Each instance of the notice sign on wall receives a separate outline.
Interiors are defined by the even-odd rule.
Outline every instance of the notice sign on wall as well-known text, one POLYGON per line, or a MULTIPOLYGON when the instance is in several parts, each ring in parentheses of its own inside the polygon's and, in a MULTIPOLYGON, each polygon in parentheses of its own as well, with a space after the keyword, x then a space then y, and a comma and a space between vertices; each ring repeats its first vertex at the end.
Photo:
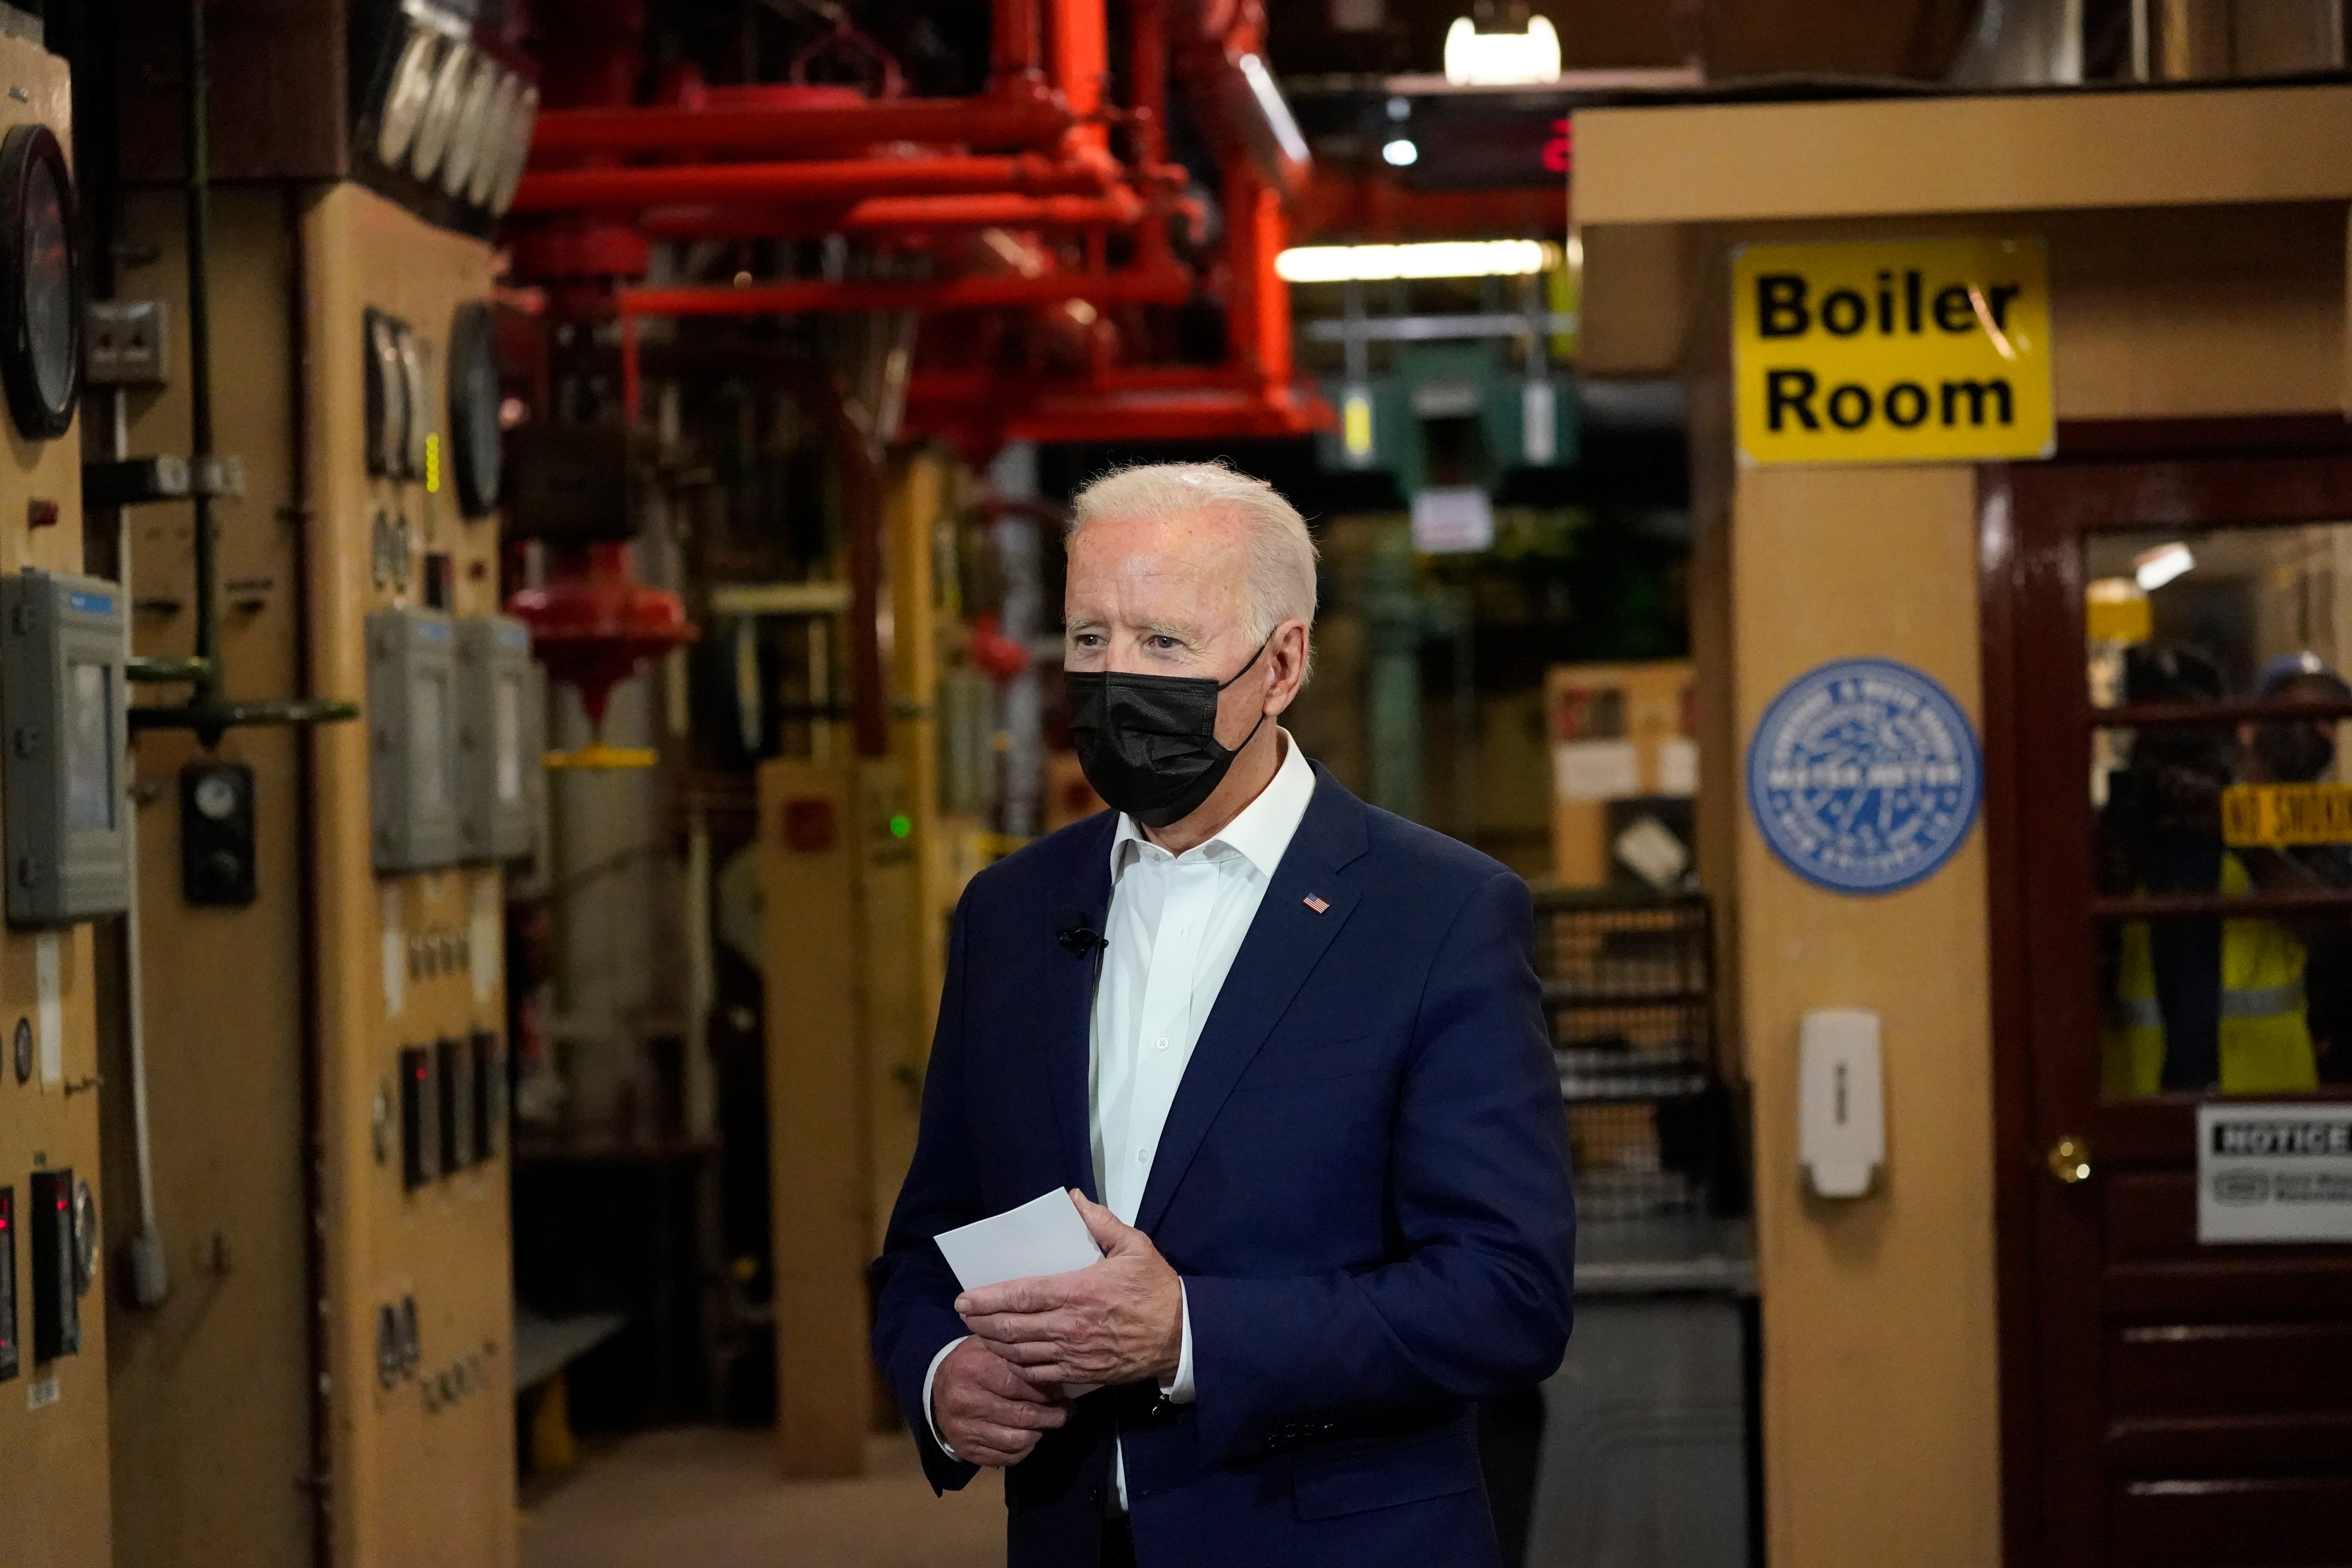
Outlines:
POLYGON ((2236 1103, 2221 1100, 2198 1107, 2198 1237, 2201 1243, 2352 1241, 2352 1104, 2301 1103, 2236 1103))
POLYGON ((1736 253, 1733 272, 1734 357, 1739 453, 1743 461, 1759 464, 1964 461, 2048 457, 2054 438, 2046 254, 2039 238, 1747 247, 1736 253))

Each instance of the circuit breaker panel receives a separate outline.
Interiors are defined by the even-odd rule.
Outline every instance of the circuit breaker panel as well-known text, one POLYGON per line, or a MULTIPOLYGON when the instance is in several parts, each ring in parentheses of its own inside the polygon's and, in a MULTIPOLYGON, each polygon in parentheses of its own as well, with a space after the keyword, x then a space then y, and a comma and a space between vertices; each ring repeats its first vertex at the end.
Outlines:
POLYGON ((509 1568, 514 1558, 511 1308, 506 1168, 502 858, 530 844, 525 772, 540 764, 523 724, 527 649, 498 617, 497 525, 485 502, 496 494, 496 374, 481 374, 482 307, 492 289, 488 245, 433 226, 372 191, 346 183, 308 209, 302 229, 319 427, 310 479, 322 540, 308 555, 311 603, 352 607, 348 617, 314 617, 308 652, 321 694, 361 698, 362 722, 320 732, 314 839, 328 1102, 349 1132, 330 1153, 353 1209, 335 1215, 330 1246, 333 1374, 366 1438, 341 1443, 335 1457, 342 1562, 509 1568), (399 1329, 396 1362, 383 1356, 384 1309, 399 1329))
POLYGON ((96 985, 90 916, 120 909, 124 887, 121 595, 116 585, 82 577, 81 431, 77 418, 83 359, 79 307, 85 267, 68 159, 70 88, 67 65, 37 43, 38 26, 0 22, 0 252, 19 259, 0 270, 0 319, 22 323, 0 342, 7 439, 0 444, 0 828, 7 858, 7 921, 0 934, 0 1561, 27 1568, 110 1568, 109 1360, 102 1300, 96 985))
MULTIPOLYGON (((493 286, 491 249, 352 181, 286 191, 224 185, 215 192, 213 384, 241 393, 222 400, 220 442, 243 458, 247 494, 218 507, 226 663, 249 689, 358 705, 359 718, 296 735, 282 728, 236 729, 210 750, 184 732, 142 733, 137 764, 149 1077, 173 1290, 158 1308, 108 1310, 128 1342, 116 1391, 149 1436, 117 1444, 123 1560, 201 1568, 328 1559, 346 1568, 511 1568, 516 1558, 502 887, 496 850, 460 834, 472 814, 474 713, 499 722, 497 695, 477 701, 472 639, 499 607, 492 443, 474 442, 460 487, 452 426, 496 417, 497 376, 451 375, 493 286), (224 1387, 237 1390, 237 1442, 205 1444, 224 1387), (331 1509, 287 1481, 323 1465, 331 1509), (324 1331, 319 1376, 295 1353, 317 1323, 324 1331), (316 1127, 321 1163, 311 1183, 303 1136, 316 1127), (303 279, 299 316, 274 279, 303 279)), ((188 541, 186 510, 157 505, 133 513, 134 636, 140 655, 170 659, 188 652, 188 541)), ((122 240, 162 259, 121 268, 122 290, 170 300, 180 290, 178 193, 159 188, 129 204, 122 240)), ((133 449, 168 451, 187 437, 178 383, 131 395, 133 449)))

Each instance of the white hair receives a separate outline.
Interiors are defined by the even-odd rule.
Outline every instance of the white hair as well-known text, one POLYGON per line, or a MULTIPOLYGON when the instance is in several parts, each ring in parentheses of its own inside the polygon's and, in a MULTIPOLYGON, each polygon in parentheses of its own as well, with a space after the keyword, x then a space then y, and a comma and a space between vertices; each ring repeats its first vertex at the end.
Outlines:
POLYGON ((1066 541, 1100 517, 1236 516, 1248 531, 1248 566, 1244 602, 1252 640, 1262 641, 1281 623, 1297 618, 1311 629, 1315 616, 1317 550, 1300 512, 1270 484, 1220 462, 1143 464, 1112 471, 1092 481, 1073 496, 1066 541))

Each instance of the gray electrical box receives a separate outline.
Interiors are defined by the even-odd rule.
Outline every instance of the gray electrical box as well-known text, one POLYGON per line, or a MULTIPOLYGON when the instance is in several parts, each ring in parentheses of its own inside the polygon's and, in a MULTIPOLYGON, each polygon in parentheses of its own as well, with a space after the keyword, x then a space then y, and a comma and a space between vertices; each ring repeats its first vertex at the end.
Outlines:
POLYGON ((405 871, 446 867, 458 859, 455 635, 450 618, 439 612, 406 607, 375 612, 367 619, 367 719, 369 730, 373 864, 379 871, 405 871))
POLYGON ((457 785, 460 848, 464 858, 506 860, 527 855, 531 850, 532 823, 526 784, 541 749, 532 721, 529 627, 518 621, 498 616, 464 618, 456 624, 457 785))
POLYGON ((5 765, 7 918, 18 924, 57 924, 123 912, 127 900, 130 827, 121 782, 126 720, 122 591, 110 582, 29 569, 0 580, 0 702, 6 735, 5 765))

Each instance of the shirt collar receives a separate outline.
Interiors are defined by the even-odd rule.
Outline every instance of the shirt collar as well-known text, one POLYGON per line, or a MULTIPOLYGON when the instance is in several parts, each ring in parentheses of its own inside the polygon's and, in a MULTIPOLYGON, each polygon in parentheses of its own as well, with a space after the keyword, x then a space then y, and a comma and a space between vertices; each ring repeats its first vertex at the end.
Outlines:
MULTIPOLYGON (((1284 756, 1272 781, 1215 837, 1185 854, 1209 859, 1223 851, 1236 852, 1247 859, 1263 876, 1271 877, 1291 841, 1312 797, 1315 784, 1313 771, 1295 740, 1284 729, 1277 731, 1284 756)), ((1122 812, 1110 853, 1110 870, 1115 884, 1148 841, 1131 817, 1122 812)))

